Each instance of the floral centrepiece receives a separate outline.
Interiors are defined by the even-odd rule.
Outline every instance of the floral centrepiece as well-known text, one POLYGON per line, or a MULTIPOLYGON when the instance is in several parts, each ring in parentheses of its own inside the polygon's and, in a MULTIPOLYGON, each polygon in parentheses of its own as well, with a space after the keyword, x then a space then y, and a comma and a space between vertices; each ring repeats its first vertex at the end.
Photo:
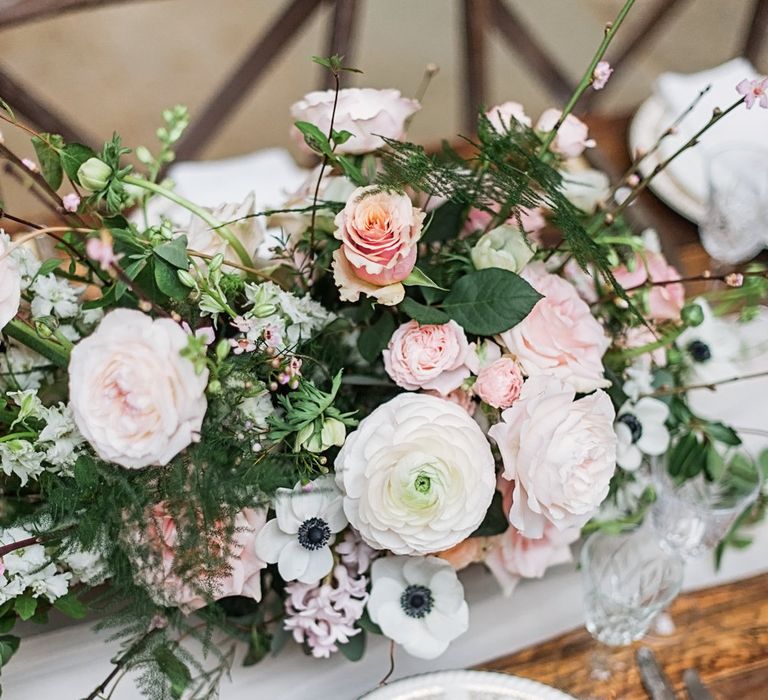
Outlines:
MULTIPOLYGON (((340 87, 349 69, 333 57, 315 59, 330 72, 336 90, 308 94, 292 107, 293 131, 316 162, 282 206, 258 212, 261 193, 211 208, 188 200, 161 178, 190 119, 183 106, 165 110, 156 148, 127 149, 116 135, 98 151, 53 134, 36 134, 30 150, 8 160, 46 196, 60 222, 0 235, 0 610, 5 664, 19 642, 11 631, 17 619, 43 622, 52 607, 78 618, 97 606, 125 643, 117 664, 146 671, 138 683, 164 697, 213 694, 232 661, 232 639, 246 648, 243 663, 257 663, 291 641, 317 660, 337 654, 360 659, 370 635, 382 635, 418 658, 435 659, 466 632, 472 612, 461 581, 466 568, 485 566, 509 596, 520 582, 572 561, 571 547, 586 531, 631 528, 642 521, 653 498, 648 461, 667 452, 674 478, 734 479, 748 469, 736 430, 692 410, 688 390, 738 379, 742 326, 760 313, 768 293, 767 271, 756 264, 720 276, 706 271, 689 279, 669 264, 654 233, 633 231, 623 214, 650 182, 637 165, 617 184, 577 160, 595 142, 572 107, 547 109, 537 120, 512 100, 479 114, 475 135, 461 147, 433 152, 409 141, 407 129, 420 104, 394 90, 340 87), (704 298, 686 297, 689 282, 707 282, 704 298)), ((602 46, 576 91, 611 88, 602 46)), ((738 85, 738 99, 713 116, 712 126, 730 111, 762 103, 760 81, 738 85)), ((98 692, 111 693, 119 673, 111 672, 98 692)), ((745 518, 757 518, 764 499, 745 518)))

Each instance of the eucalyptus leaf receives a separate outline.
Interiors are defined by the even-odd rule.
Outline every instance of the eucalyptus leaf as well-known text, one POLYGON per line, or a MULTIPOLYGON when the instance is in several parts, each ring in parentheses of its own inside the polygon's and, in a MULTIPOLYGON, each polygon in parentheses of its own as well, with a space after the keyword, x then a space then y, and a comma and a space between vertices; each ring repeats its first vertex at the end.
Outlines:
POLYGON ((542 296, 530 284, 514 273, 498 268, 487 268, 466 275, 458 279, 442 304, 443 311, 460 325, 466 332, 478 335, 489 336, 506 331, 525 318, 542 296))

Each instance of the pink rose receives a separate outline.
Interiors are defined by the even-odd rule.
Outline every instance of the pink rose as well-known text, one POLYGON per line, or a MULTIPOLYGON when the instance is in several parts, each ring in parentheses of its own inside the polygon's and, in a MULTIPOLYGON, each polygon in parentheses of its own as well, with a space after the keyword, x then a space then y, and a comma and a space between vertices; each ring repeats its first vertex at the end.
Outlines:
POLYGON ((529 128, 532 123, 530 118, 525 114, 523 106, 519 102, 509 101, 493 107, 486 112, 486 116, 495 130, 501 133, 508 131, 515 128, 516 122, 523 124, 529 128))
MULTIPOLYGON (((521 578, 541 578, 549 567, 572 561, 570 544, 578 539, 581 531, 577 528, 568 529, 562 532, 547 522, 542 538, 534 539, 525 537, 512 525, 502 534, 491 538, 484 561, 495 577, 506 596, 511 595, 521 578)), ((499 478, 498 488, 502 495, 502 502, 505 512, 511 511, 514 486, 512 482, 499 478)))
POLYGON ((531 376, 544 374, 553 375, 570 384, 579 392, 589 392, 598 387, 607 387, 611 383, 603 377, 602 357, 611 343, 599 322, 592 316, 589 306, 580 298, 574 286, 559 276, 548 273, 542 263, 531 263, 522 271, 521 276, 543 295, 525 319, 499 336, 510 353, 517 359, 526 375, 531 376))
MULTIPOLYGON (((593 147, 597 144, 593 139, 588 139, 588 129, 587 125, 570 113, 565 119, 561 125, 550 147, 553 152, 568 158, 576 157, 582 154, 585 148, 593 147)), ((547 133, 553 130, 561 116, 562 111, 552 108, 546 110, 540 117, 536 125, 536 130, 547 133)))
MULTIPOLYGON (((198 582, 184 581, 177 571, 176 557, 178 545, 177 523, 164 502, 152 507, 148 513, 148 523, 143 531, 135 531, 130 534, 131 541, 141 546, 148 546, 153 556, 159 558, 158 562, 137 561, 136 579, 147 586, 149 594, 158 604, 178 607, 186 613, 202 608, 212 601, 231 596, 247 596, 257 601, 261 599, 260 571, 267 565, 255 555, 255 538, 266 522, 266 512, 262 509, 243 509, 236 515, 226 561, 222 561, 223 571, 219 574, 208 571, 202 566, 195 567, 194 572, 188 572, 188 577, 198 582)), ((224 543, 214 534, 208 544, 215 552, 218 548, 224 556, 224 543)))
POLYGON ((399 297, 396 301, 392 302, 379 298, 382 303, 398 303, 404 297, 404 290, 400 282, 408 276, 415 265, 417 253, 416 247, 421 234, 425 214, 413 205, 406 195, 383 190, 377 186, 356 188, 349 198, 344 209, 335 218, 336 231, 333 236, 342 242, 341 248, 334 253, 334 269, 335 281, 340 288, 343 300, 357 301, 360 292, 378 297, 375 287, 393 287, 392 298, 399 297))
POLYGON ((484 560, 489 547, 496 538, 484 537, 470 537, 460 542, 449 549, 436 553, 437 556, 449 562, 453 568, 457 571, 461 570, 474 563, 478 563, 484 560))
MULTIPOLYGON (((654 282, 662 282, 680 280, 680 274, 673 266, 669 265, 662 253, 647 250, 643 255, 637 254, 636 259, 635 269, 630 271, 625 264, 613 270, 618 283, 627 290, 644 284, 649 281, 654 282)), ((650 286, 648 292, 648 310, 651 317, 656 320, 678 320, 685 301, 685 291, 682 283, 650 286)))
POLYGON ((523 384, 523 378, 521 370, 515 361, 508 357, 502 357, 480 371, 473 388, 478 397, 483 401, 493 407, 503 409, 509 408, 519 397, 523 384))
MULTIPOLYGON (((333 128, 338 132, 345 130, 352 134, 348 141, 335 147, 338 154, 361 154, 375 151, 384 145, 382 138, 401 139, 405 136, 406 123, 411 116, 422 108, 418 101, 402 97, 400 91, 392 89, 349 88, 339 91, 333 128)), ((334 101, 334 90, 310 92, 290 107, 291 117, 296 121, 304 121, 314 124, 326 135, 329 131, 334 101)), ((303 136, 294 128, 293 135, 303 144, 303 136)))
MULTIPOLYGON (((535 234, 547 225, 543 213, 543 209, 540 207, 529 208, 525 207, 519 207, 517 211, 505 222, 518 229, 521 225, 523 231, 528 234, 535 234)), ((468 234, 485 229, 491 221, 492 215, 488 212, 484 211, 480 209, 472 208, 469 212, 464 229, 464 234, 468 234)))
POLYGON ((412 320, 397 328, 383 353, 385 369, 394 382, 399 386, 411 391, 419 389, 435 390, 444 396, 457 389, 470 374, 465 362, 471 350, 463 330, 456 322, 452 320, 444 324, 422 325, 412 320))
POLYGON ((617 438, 613 428, 615 414, 610 398, 601 389, 574 402, 575 390, 554 377, 537 376, 527 379, 517 403, 502 413, 502 422, 491 427, 488 434, 498 445, 503 461, 503 478, 514 482, 509 521, 523 536, 538 539, 544 537, 549 523, 561 532, 584 525, 593 515, 608 493, 609 483, 616 467, 617 438))

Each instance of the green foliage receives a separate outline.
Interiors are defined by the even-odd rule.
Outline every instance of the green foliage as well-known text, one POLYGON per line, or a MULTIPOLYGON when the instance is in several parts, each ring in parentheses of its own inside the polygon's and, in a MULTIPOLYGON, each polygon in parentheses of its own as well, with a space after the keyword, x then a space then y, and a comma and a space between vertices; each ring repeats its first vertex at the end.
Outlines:
POLYGON ((53 190, 57 190, 61 185, 63 177, 63 172, 60 155, 60 150, 64 144, 62 136, 52 134, 40 134, 42 135, 32 137, 31 141, 39 161, 42 175, 53 190))
POLYGON ((489 336, 506 331, 524 319, 542 296, 519 276, 509 271, 496 268, 489 268, 474 272, 459 278, 441 304, 442 310, 468 332, 479 335, 489 336))
POLYGON ((364 359, 371 363, 377 360, 389 341, 396 327, 395 322, 391 314, 387 312, 383 312, 379 317, 376 322, 362 330, 358 339, 357 348, 364 359))
POLYGON ((471 537, 488 537, 502 534, 508 529, 509 525, 508 515, 504 511, 502 500, 502 496, 499 491, 495 491, 489 508, 483 520, 476 530, 471 535, 471 537))
POLYGON ((70 143, 63 147, 60 153, 62 166, 69 179, 76 182, 78 171, 81 165, 91 158, 98 156, 90 147, 77 143, 70 143))
POLYGON ((406 286, 415 286, 426 287, 436 289, 443 291, 449 291, 435 282, 425 273, 425 272, 417 267, 414 267, 413 269, 406 279, 403 280, 402 284, 406 286))
POLYGON ((417 321, 421 324, 441 324, 450 321, 450 316, 439 308, 425 305, 415 301, 409 297, 405 297, 399 308, 407 314, 412 319, 417 321))

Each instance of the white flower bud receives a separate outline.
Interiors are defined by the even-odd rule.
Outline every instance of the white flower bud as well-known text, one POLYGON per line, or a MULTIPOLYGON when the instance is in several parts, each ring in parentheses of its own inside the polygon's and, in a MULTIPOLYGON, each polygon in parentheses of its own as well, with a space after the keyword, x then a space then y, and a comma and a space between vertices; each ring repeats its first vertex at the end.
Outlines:
POLYGON ((83 163, 77 171, 77 181, 87 190, 93 192, 98 192, 106 188, 113 171, 111 167, 98 158, 92 157, 83 163))

